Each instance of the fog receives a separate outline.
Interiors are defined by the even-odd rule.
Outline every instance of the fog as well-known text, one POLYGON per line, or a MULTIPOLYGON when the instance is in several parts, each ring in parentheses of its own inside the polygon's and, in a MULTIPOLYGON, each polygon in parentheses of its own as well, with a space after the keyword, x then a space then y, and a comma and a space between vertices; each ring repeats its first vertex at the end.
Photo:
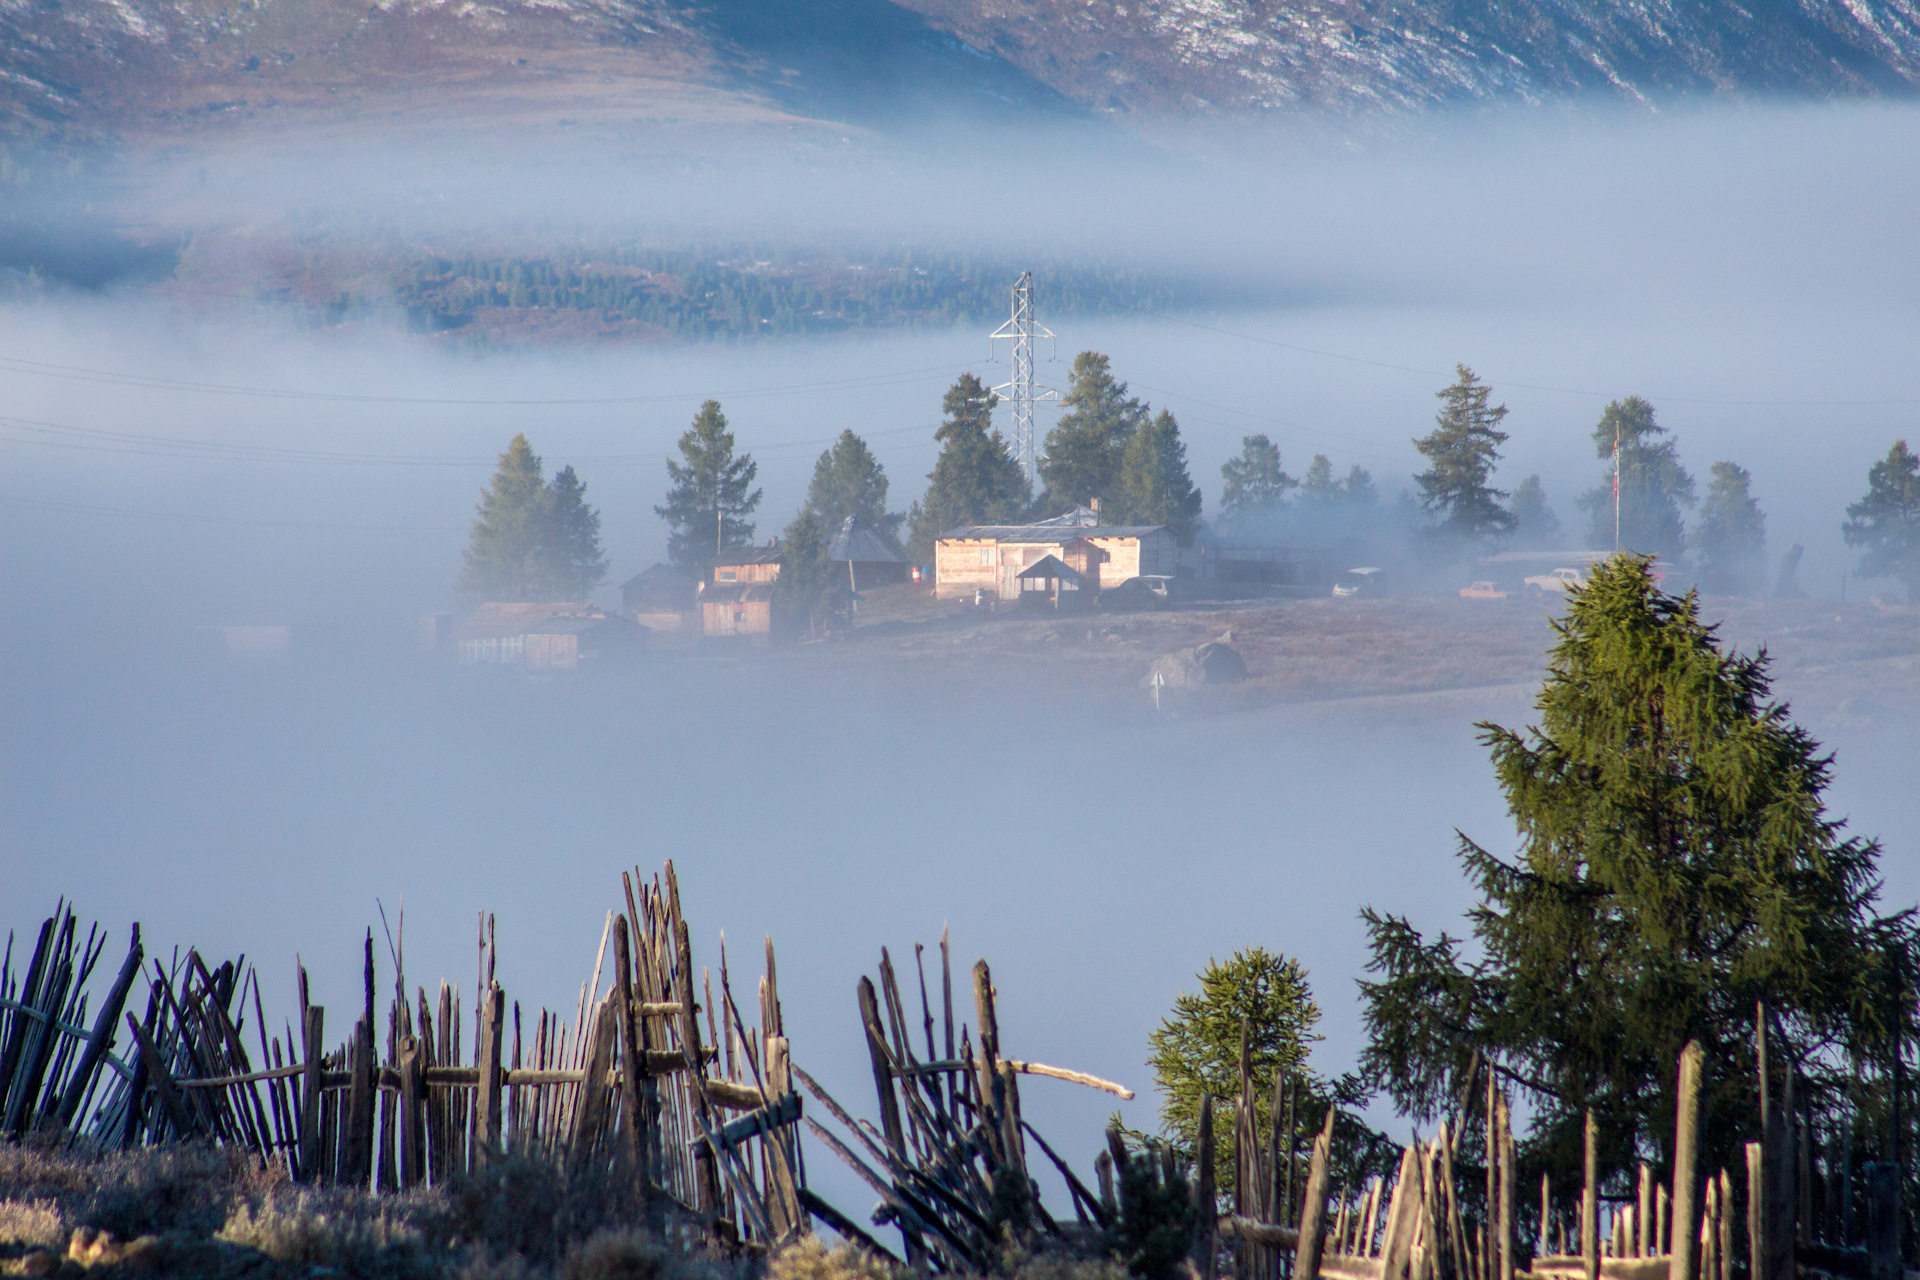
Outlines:
MULTIPOLYGON (((719 398, 765 489, 759 536, 777 533, 798 506, 815 456, 845 427, 869 440, 904 510, 933 463, 940 394, 962 370, 995 375, 984 330, 935 330, 812 341, 481 352, 367 324, 313 330, 282 309, 162 296, 132 280, 98 291, 18 292, 0 308, 1 828, 7 927, 31 928, 63 893, 118 930, 138 918, 153 945, 249 954, 284 999, 300 954, 324 1002, 353 999, 358 932, 405 900, 410 978, 471 983, 474 912, 498 912, 503 981, 516 1000, 571 1008, 625 867, 676 860, 702 964, 774 934, 798 1061, 864 1104, 852 987, 888 944, 897 961, 951 923, 958 962, 993 961, 1009 1051, 1133 1084, 1128 1123, 1152 1127, 1145 1036, 1207 958, 1258 943, 1305 959, 1325 1016, 1315 1066, 1336 1073, 1356 1060, 1364 902, 1451 926, 1468 899, 1451 857, 1456 826, 1496 849, 1512 839, 1471 721, 1524 719, 1528 691, 1504 688, 1387 704, 1160 717, 1130 689, 1091 701, 1012 670, 1003 688, 888 668, 863 678, 779 652, 733 662, 657 660, 626 676, 535 683, 473 679, 421 665, 408 650, 416 616, 448 606, 467 526, 498 449, 522 430, 551 467, 574 464, 603 516, 613 585, 664 556, 663 461, 702 398, 719 398), (299 640, 286 663, 247 667, 208 660, 195 628, 286 623, 299 640)), ((851 237, 1139 263, 1214 299, 1160 315, 1043 318, 1060 337, 1041 378, 1062 387, 1074 351, 1103 350, 1136 394, 1176 412, 1211 513, 1223 463, 1253 431, 1273 437, 1295 476, 1315 453, 1369 468, 1388 503, 1408 484, 1441 387, 1468 362, 1510 408, 1502 482, 1539 472, 1574 545, 1585 525, 1572 500, 1603 477, 1588 434, 1609 398, 1646 395, 1698 479, 1721 457, 1751 469, 1773 559, 1801 542, 1807 591, 1836 598, 1854 559, 1837 536, 1844 507, 1920 406, 1920 110, 1738 107, 1629 117, 1539 111, 1230 138, 1217 131, 1135 143, 1036 135, 1031 187, 1012 200, 991 154, 950 141, 934 154, 864 135, 736 154, 585 160, 568 145, 447 157, 341 150, 298 162, 240 148, 136 162, 91 196, 151 236, 292 225, 381 234, 851 237)), ((1840 735, 1835 809, 1886 839, 1890 902, 1920 896, 1909 734, 1840 735)), ((1026 1109, 1077 1162, 1091 1158, 1111 1098, 1036 1081, 1026 1109)))

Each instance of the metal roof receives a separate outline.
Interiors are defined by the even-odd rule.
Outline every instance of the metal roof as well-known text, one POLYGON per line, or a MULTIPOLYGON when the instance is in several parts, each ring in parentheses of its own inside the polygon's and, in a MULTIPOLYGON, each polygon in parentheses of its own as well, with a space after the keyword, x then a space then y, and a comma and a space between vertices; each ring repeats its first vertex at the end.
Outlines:
POLYGON ((782 562, 784 551, 779 546, 764 546, 762 547, 747 547, 727 548, 717 555, 713 562, 717 566, 740 566, 782 562))
POLYGON ((1166 526, 1076 526, 1023 525, 1019 526, 970 526, 953 529, 941 534, 941 540, 987 540, 1018 544, 1063 544, 1081 538, 1092 540, 1121 538, 1139 538, 1155 532, 1164 530, 1166 526))
POLYGON ((858 563, 906 563, 906 557, 877 532, 856 516, 848 515, 829 543, 826 557, 831 561, 852 561, 858 563))
POLYGON ((667 587, 693 586, 695 579, 673 566, 662 562, 656 563, 622 584, 622 590, 658 585, 667 587))

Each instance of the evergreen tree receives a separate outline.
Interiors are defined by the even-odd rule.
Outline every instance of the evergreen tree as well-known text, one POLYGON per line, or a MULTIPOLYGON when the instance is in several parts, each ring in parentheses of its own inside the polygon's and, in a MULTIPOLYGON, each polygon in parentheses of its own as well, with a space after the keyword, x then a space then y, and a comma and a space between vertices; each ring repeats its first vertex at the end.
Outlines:
POLYGON ((1124 449, 1119 480, 1113 499, 1113 523, 1165 525, 1182 547, 1190 544, 1199 520, 1203 498, 1188 474, 1185 449, 1175 417, 1164 409, 1130 436, 1124 449))
POLYGON ((705 576, 721 548, 745 545, 753 537, 754 525, 746 519, 761 502, 762 490, 749 490, 757 474, 757 465, 748 454, 734 455, 735 441, 718 401, 708 399, 699 409, 690 428, 681 436, 678 445, 683 461, 666 460, 671 485, 664 505, 653 508, 669 525, 668 553, 675 564, 697 578, 705 576))
POLYGON ((1263 433, 1244 437, 1240 455, 1227 461, 1221 469, 1224 482, 1220 508, 1223 521, 1234 526, 1255 525, 1277 513, 1298 482, 1283 470, 1280 450, 1263 433))
POLYGON ((795 625, 804 624, 811 636, 824 629, 830 631, 847 618, 852 592, 842 566, 837 569, 827 557, 832 531, 818 513, 805 508, 788 527, 782 543, 781 571, 773 583, 773 595, 786 621, 795 625))
POLYGON ((585 502, 586 487, 569 465, 558 472, 544 493, 543 532, 540 562, 545 588, 559 600, 583 600, 606 576, 608 562, 600 542, 600 514, 585 502))
POLYGON ((934 437, 942 444, 925 496, 909 511, 910 553, 917 563, 931 563, 934 541, 948 529, 980 524, 1013 523, 1023 518, 1032 502, 1031 487, 1023 470, 1011 455, 1003 438, 991 425, 991 415, 997 399, 973 373, 962 374, 943 399, 944 420, 934 437))
POLYGON ((1050 511, 1061 512, 1096 498, 1111 500, 1118 490, 1124 450, 1128 440, 1148 421, 1149 406, 1127 395, 1127 385, 1112 378, 1108 356, 1087 350, 1074 359, 1068 392, 1062 399, 1065 410, 1047 437, 1044 457, 1038 467, 1045 490, 1045 504, 1050 511))
POLYGON ((499 601, 532 601, 542 599, 543 578, 541 560, 545 487, 542 460, 533 453, 524 434, 517 434, 500 457, 490 486, 481 496, 458 583, 460 593, 472 599, 499 601))
MULTIPOLYGON (((1312 996, 1305 967, 1297 960, 1256 947, 1235 952, 1225 963, 1211 960, 1198 976, 1200 992, 1179 994, 1169 1017, 1150 1035, 1150 1064, 1160 1092, 1162 1130, 1189 1152, 1196 1148, 1202 1096, 1210 1095, 1218 1101, 1238 1098, 1241 1034, 1245 1025, 1260 1120, 1258 1132, 1266 1134, 1271 1126, 1271 1081, 1275 1068, 1304 1075, 1309 1044, 1322 1038, 1314 1030, 1320 1014, 1312 996)), ((1233 1143, 1217 1140, 1216 1185, 1230 1191, 1235 1181, 1233 1143)))
POLYGON ((1561 526, 1559 518, 1547 501, 1540 477, 1536 474, 1525 477, 1512 493, 1509 508, 1514 518, 1511 534, 1512 543, 1517 549, 1534 550, 1554 549, 1560 540, 1561 526))
POLYGON ((500 458, 491 486, 482 493, 457 589, 469 599, 510 602, 581 600, 604 578, 607 566, 599 541, 600 516, 584 501, 585 487, 571 467, 564 468, 550 485, 544 481, 543 464, 523 435, 516 435, 500 458))
POLYGON ((1340 496, 1349 507, 1357 509, 1371 508, 1379 503, 1379 494, 1370 472, 1354 463, 1340 486, 1340 496))
POLYGON ((848 515, 858 516, 863 523, 891 538, 905 516, 886 512, 888 481, 883 468, 860 436, 846 428, 831 448, 819 456, 806 497, 805 509, 817 515, 828 530, 838 530, 848 515))
POLYGON ((1326 454, 1314 454, 1299 486, 1299 496, 1304 503, 1323 508, 1338 501, 1342 494, 1340 483, 1333 476, 1332 465, 1326 454))
POLYGON ((1758 589, 1764 568, 1765 520, 1756 500, 1750 495, 1750 473, 1730 461, 1713 462, 1708 489, 1701 506, 1693 542, 1699 558, 1700 585, 1705 590, 1749 595, 1758 589))
MULTIPOLYGON (((1611 460, 1619 440, 1619 548, 1674 559, 1684 554, 1686 542, 1682 506, 1692 507, 1695 499, 1694 481, 1677 459, 1677 445, 1657 423, 1650 402, 1635 396, 1609 403, 1592 434, 1598 457, 1611 460)), ((1611 469, 1605 481, 1580 499, 1580 505, 1590 511, 1589 547, 1598 548, 1615 547, 1614 478, 1611 469)))
POLYGON ((1821 1046, 1864 1044, 1874 1032, 1873 985, 1891 943, 1912 934, 1911 916, 1876 915, 1878 844, 1848 837, 1822 806, 1832 759, 1770 699, 1766 659, 1723 652, 1694 599, 1659 592, 1645 556, 1619 556, 1602 563, 1553 625, 1558 635, 1537 705, 1540 727, 1522 735, 1485 722, 1480 726, 1521 842, 1511 862, 1460 835, 1459 857, 1481 900, 1469 913, 1474 945, 1443 933, 1429 942, 1404 917, 1364 910, 1376 979, 1362 983, 1369 1042, 1363 1065, 1405 1111, 1428 1118, 1450 1105, 1477 1059, 1520 1088, 1536 1119, 1528 1156, 1577 1186, 1584 1112, 1593 1106, 1601 1125, 1603 1179, 1671 1157, 1676 1057, 1691 1038, 1706 1050, 1702 1167, 1738 1166, 1754 1113, 1752 1054, 1756 1000, 1765 1002, 1810 1083, 1802 1098, 1831 1100, 1849 1072, 1823 1076, 1821 1046))
POLYGON ((1430 463, 1427 470, 1415 476, 1424 509, 1438 520, 1434 532, 1457 541, 1485 539, 1509 530, 1515 519, 1498 501, 1507 495, 1488 483, 1499 456, 1498 447, 1510 437, 1498 427, 1508 412, 1505 406, 1490 407, 1490 388, 1462 363, 1457 367, 1458 381, 1436 394, 1443 404, 1433 432, 1413 442, 1430 463))
POLYGON ((1896 441, 1885 458, 1870 467, 1867 495, 1847 508, 1848 520, 1842 527, 1846 545, 1865 549, 1858 568, 1863 576, 1897 578, 1906 584, 1910 601, 1920 602, 1920 460, 1903 439, 1896 441))

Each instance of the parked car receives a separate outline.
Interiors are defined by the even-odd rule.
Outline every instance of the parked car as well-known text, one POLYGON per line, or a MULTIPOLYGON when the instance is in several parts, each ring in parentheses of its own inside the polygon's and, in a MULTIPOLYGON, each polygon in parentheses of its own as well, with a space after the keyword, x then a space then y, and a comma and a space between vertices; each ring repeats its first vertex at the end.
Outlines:
POLYGON ((1156 609, 1166 607, 1173 599, 1175 592, 1173 578, 1162 575, 1140 575, 1126 580, 1101 592, 1101 606, 1108 608, 1156 609))
POLYGON ((1498 600, 1507 598, 1508 592, 1498 589, 1492 581, 1475 581, 1465 588, 1459 590, 1459 596, 1468 599, 1498 600))
POLYGON ((1332 596, 1342 598, 1361 596, 1374 597, 1383 594, 1385 585, 1384 570, 1379 567, 1360 567, 1348 570, 1336 580, 1332 588, 1332 596))
POLYGON ((1587 581, 1578 569, 1563 567, 1559 567, 1547 574, 1530 576, 1524 579, 1525 586, 1536 593, 1544 594, 1548 592, 1563 594, 1571 586, 1584 586, 1587 581))

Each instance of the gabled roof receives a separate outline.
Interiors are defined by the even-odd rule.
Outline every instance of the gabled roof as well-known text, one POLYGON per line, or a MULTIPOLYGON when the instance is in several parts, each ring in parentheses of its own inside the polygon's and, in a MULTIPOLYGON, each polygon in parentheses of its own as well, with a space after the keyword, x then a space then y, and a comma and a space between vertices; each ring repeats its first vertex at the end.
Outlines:
POLYGON ((641 588, 691 588, 696 580, 674 566, 661 562, 656 563, 622 584, 622 590, 641 588))
POLYGON ((783 549, 777 546, 727 548, 714 557, 713 565, 717 566, 733 567, 782 562, 784 555, 783 549))
POLYGON ((848 515, 829 543, 826 557, 831 561, 852 561, 858 563, 906 563, 906 557, 875 530, 855 515, 848 515))
POLYGON ((1049 554, 1017 575, 1020 580, 1058 579, 1071 582, 1084 582, 1084 576, 1070 567, 1053 555, 1049 554))
POLYGON ((1016 544, 1035 544, 1062 545, 1079 538, 1089 539, 1138 538, 1163 530, 1165 526, 1132 525, 1091 527, 1074 525, 1067 526, 1041 524, 1013 526, 970 526, 948 530, 941 535, 941 540, 982 540, 1016 544))

